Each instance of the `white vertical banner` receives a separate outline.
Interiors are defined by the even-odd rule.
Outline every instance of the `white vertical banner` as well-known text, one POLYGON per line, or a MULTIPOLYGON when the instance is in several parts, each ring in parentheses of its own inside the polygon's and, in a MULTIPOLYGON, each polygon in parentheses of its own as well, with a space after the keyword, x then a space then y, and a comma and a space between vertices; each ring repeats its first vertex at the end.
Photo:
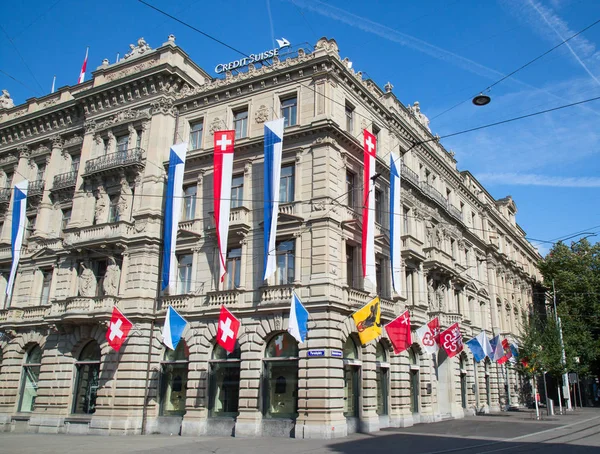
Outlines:
POLYGON ((231 202, 231 193, 233 166, 235 130, 225 130, 223 131, 215 131, 214 136, 214 212, 219 250, 219 263, 220 271, 219 278, 223 282, 226 272, 226 262, 229 222, 231 202))
POLYGON ((264 262, 264 269, 263 280, 267 280, 276 270, 276 251, 275 246, 276 242, 280 184, 284 119, 283 118, 271 121, 265 123, 264 132, 264 262))
POLYGON ((175 291, 177 279, 176 241, 179 222, 182 210, 183 188, 183 180, 188 143, 185 142, 171 146, 170 153, 164 219, 162 282, 161 288, 163 291, 167 289, 171 293, 175 291))
POLYGON ((12 260, 9 278, 6 289, 7 301, 11 299, 16 274, 20 258, 25 229, 27 221, 26 212, 28 185, 28 179, 15 184, 13 194, 13 208, 12 217, 11 244, 12 260))
POLYGON ((392 282, 395 292, 400 295, 402 290, 402 273, 401 240, 402 213, 401 192, 401 160, 397 154, 390 152, 390 246, 391 266, 392 282))
POLYGON ((365 128, 363 132, 364 142, 364 175, 363 196, 364 200, 363 209, 362 232, 362 257, 363 277, 368 280, 375 286, 377 285, 376 278, 375 247, 374 243, 375 231, 375 194, 374 181, 376 162, 376 137, 365 128))

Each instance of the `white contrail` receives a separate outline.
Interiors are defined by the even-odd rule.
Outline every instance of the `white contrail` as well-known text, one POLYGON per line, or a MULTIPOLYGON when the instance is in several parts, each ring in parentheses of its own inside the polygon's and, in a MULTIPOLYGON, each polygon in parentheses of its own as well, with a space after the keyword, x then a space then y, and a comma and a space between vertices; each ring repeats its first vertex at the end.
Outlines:
MULTIPOLYGON (((543 13, 536 3, 531 0, 529 0, 529 4, 533 7, 542 18, 545 22, 562 41, 566 40, 565 39, 552 23, 548 20, 547 16, 543 13)), ((565 44, 574 57, 578 62, 594 81, 600 85, 600 81, 589 69, 573 49, 571 45, 567 41, 565 44)))
POLYGON ((600 188, 600 178, 596 177, 573 177, 551 176, 535 174, 519 173, 482 173, 476 175, 478 180, 484 182, 505 185, 545 186, 552 187, 590 188, 600 188))
POLYGON ((270 28, 272 40, 273 47, 277 46, 276 45, 275 43, 273 22, 271 10, 270 0, 266 0, 266 3, 269 20, 270 24, 270 28))

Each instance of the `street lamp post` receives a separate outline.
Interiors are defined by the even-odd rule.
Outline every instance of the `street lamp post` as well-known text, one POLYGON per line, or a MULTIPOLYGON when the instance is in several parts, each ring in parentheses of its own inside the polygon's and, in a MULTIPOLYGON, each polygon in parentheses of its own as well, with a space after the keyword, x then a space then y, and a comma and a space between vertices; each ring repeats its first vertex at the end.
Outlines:
MULTIPOLYGON (((556 301, 556 292, 554 280, 552 281, 553 289, 553 295, 554 313, 556 322, 559 330, 560 342, 562 358, 562 363, 564 370, 562 378, 563 386, 563 394, 566 402, 567 410, 572 410, 572 406, 570 397, 569 384, 568 374, 566 370, 566 355, 564 347, 563 335, 562 330, 561 321, 557 314, 556 301)), ((560 398, 560 392, 559 394, 559 400, 560 398)))

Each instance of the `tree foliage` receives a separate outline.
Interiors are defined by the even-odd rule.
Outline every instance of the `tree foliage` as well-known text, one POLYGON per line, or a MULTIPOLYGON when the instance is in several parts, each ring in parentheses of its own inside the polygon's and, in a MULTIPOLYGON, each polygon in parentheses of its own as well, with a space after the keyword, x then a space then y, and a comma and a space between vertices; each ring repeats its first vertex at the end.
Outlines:
MULTIPOLYGON (((600 244, 591 245, 586 238, 569 246, 560 242, 555 245, 546 257, 538 265, 544 280, 544 284, 552 294, 553 282, 556 290, 557 311, 562 323, 563 335, 567 360, 567 371, 574 371, 582 375, 600 375, 600 244)), ((550 339, 549 329, 554 323, 554 317, 549 315, 544 332, 548 335, 542 339, 548 343, 549 355, 556 356, 554 340, 550 339)), ((555 326, 554 332, 559 333, 555 326)))

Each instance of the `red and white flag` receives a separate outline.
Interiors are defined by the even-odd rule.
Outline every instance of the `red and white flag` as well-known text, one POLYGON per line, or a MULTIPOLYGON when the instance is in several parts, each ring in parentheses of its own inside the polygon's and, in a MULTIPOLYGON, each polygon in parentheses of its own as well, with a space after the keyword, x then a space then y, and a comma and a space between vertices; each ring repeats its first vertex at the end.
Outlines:
POLYGON ((410 317, 409 312, 407 309, 405 312, 385 326, 385 329, 394 348, 394 353, 398 354, 409 348, 412 344, 410 317))
POLYGON ((214 212, 217 238, 219 249, 220 280, 223 281, 226 273, 226 260, 231 199, 231 194, 235 130, 225 130, 223 131, 215 131, 214 136, 214 212))
POLYGON ((376 275, 375 252, 374 242, 375 232, 375 198, 374 177, 376 173, 376 137, 366 129, 363 130, 364 144, 364 187, 363 191, 364 197, 362 227, 362 257, 363 277, 376 286, 376 275))
POLYGON ((117 307, 113 307, 112 316, 106 334, 106 338, 109 344, 115 351, 119 351, 121 346, 127 337, 129 332, 133 326, 133 325, 121 312, 117 307))
POLYGON ((510 348, 510 344, 508 340, 507 339, 503 339, 502 343, 502 347, 504 351, 504 356, 500 358, 497 362, 499 364, 503 364, 513 357, 512 352, 510 348))
POLYGON ((455 323, 440 334, 440 344, 450 359, 463 350, 463 344, 462 335, 458 323, 455 323))
POLYGON ((223 305, 221 308, 217 333, 217 343, 230 353, 234 351, 240 325, 240 321, 228 310, 223 305))
POLYGON ((86 48, 86 53, 84 61, 82 65, 78 81, 78 84, 84 82, 87 64, 88 58, 88 54, 89 48, 90 47, 86 48))
POLYGON ((434 354, 438 352, 439 348, 439 342, 440 330, 439 319, 440 318, 436 317, 431 320, 425 325, 420 328, 416 331, 419 341, 423 347, 426 352, 430 354, 434 354))

